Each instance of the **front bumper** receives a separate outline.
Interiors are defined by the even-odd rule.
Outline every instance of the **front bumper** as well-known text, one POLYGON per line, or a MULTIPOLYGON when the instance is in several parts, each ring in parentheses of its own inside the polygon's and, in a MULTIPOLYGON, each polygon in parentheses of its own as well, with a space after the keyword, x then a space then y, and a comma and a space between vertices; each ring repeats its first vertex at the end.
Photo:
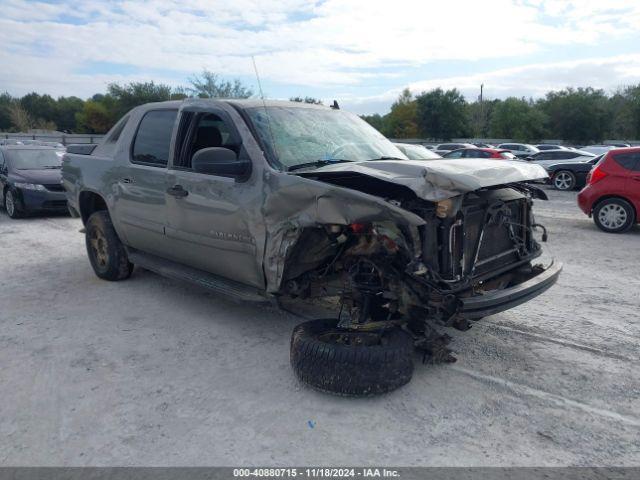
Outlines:
POLYGON ((65 192, 39 191, 23 189, 20 189, 19 201, 20 201, 23 209, 29 211, 67 211, 67 204, 65 192))
POLYGON ((523 303, 541 294, 553 285, 557 280, 562 270, 562 264, 553 262, 547 268, 535 276, 515 286, 508 288, 480 295, 476 295, 471 297, 462 298, 461 317, 468 319, 477 319, 507 310, 523 303))

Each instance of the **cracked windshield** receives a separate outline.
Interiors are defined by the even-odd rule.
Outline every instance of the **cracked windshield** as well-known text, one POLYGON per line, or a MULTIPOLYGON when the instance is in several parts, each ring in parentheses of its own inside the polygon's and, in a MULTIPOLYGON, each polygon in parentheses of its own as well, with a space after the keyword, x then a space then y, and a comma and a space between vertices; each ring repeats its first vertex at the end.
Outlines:
POLYGON ((406 159, 405 155, 375 129, 356 116, 339 110, 331 110, 315 108, 291 107, 270 107, 249 109, 249 115, 267 152, 270 161, 283 170, 291 170, 347 161, 361 161, 387 159, 406 159))

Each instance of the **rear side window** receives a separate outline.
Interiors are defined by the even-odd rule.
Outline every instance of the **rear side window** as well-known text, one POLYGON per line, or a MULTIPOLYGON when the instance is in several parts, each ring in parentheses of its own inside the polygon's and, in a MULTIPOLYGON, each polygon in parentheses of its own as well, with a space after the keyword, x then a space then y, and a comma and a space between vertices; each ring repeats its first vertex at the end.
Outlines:
POLYGON ((445 158, 462 158, 463 154, 464 154, 464 150, 456 150, 450 152, 445 155, 445 158))
POLYGON ((628 153, 617 154, 613 157, 616 162, 621 166, 627 170, 640 171, 640 152, 632 152, 628 153))
POLYGON ((132 150, 132 162, 148 165, 163 167, 167 165, 169 156, 170 143, 177 114, 177 110, 158 110, 147 112, 142 119, 138 127, 132 150))
POLYGON ((117 142, 128 121, 128 115, 119 121, 113 129, 113 130, 106 140, 106 143, 111 144, 117 142))
POLYGON ((465 157, 468 158, 489 158, 490 154, 487 152, 480 150, 470 149, 465 151, 465 157))

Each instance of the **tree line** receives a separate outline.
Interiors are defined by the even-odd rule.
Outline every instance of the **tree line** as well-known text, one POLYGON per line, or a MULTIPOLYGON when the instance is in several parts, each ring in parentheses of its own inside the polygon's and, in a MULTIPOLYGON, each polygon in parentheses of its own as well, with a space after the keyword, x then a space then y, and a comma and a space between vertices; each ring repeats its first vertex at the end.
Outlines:
POLYGON ((545 139, 557 139, 576 144, 596 143, 608 139, 635 140, 640 139, 640 84, 621 88, 611 94, 606 94, 604 90, 591 88, 570 88, 549 92, 542 98, 536 100, 512 97, 502 100, 498 99, 468 102, 457 89, 445 90, 438 88, 415 95, 406 88, 393 104, 389 113, 385 115, 367 115, 362 117, 389 138, 421 138, 437 140, 449 140, 455 138, 488 138, 511 139, 524 142, 533 142, 545 139))
MULTIPOLYGON (((570 88, 549 92, 538 100, 512 97, 503 100, 467 101, 457 89, 444 90, 440 88, 414 95, 409 89, 403 90, 387 115, 366 115, 362 117, 386 136, 392 138, 423 138, 437 140, 449 140, 453 138, 506 138, 530 143, 543 139, 557 139, 576 144, 599 142, 605 139, 640 140, 640 84, 621 88, 609 95, 604 90, 591 88, 570 88)), ((207 98, 247 98, 254 95, 254 91, 237 79, 225 80, 215 73, 205 70, 200 74, 188 79, 188 86, 176 87, 154 82, 135 82, 123 85, 115 83, 108 85, 106 94, 99 93, 86 100, 74 96, 54 98, 46 94, 30 93, 19 98, 4 93, 0 95, 0 131, 26 132, 35 129, 55 130, 72 133, 105 133, 130 109, 145 103, 194 97, 207 98)), ((323 103, 316 98, 296 96, 289 100, 314 104, 323 103)))
POLYGON ((205 70, 201 74, 190 78, 186 87, 172 87, 168 85, 154 82, 135 82, 123 85, 115 83, 109 84, 105 94, 98 93, 86 100, 74 96, 54 98, 46 94, 30 93, 18 99, 6 93, 0 94, 0 131, 25 132, 36 129, 55 130, 72 133, 105 133, 129 110, 144 103, 183 99, 189 97, 212 98, 248 98, 254 94, 253 90, 237 79, 225 80, 215 73, 205 70))

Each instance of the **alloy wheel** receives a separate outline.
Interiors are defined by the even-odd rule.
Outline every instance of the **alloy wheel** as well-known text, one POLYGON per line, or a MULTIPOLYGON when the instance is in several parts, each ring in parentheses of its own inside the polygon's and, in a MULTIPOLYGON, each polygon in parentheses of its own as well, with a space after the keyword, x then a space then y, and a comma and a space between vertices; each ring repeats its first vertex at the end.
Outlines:
POLYGON ((554 186, 559 190, 568 190, 572 188, 573 184, 573 179, 570 173, 566 172, 559 172, 554 178, 554 186))
POLYGON ((12 218, 15 214, 15 202, 12 191, 7 191, 5 198, 5 207, 7 214, 12 218))

